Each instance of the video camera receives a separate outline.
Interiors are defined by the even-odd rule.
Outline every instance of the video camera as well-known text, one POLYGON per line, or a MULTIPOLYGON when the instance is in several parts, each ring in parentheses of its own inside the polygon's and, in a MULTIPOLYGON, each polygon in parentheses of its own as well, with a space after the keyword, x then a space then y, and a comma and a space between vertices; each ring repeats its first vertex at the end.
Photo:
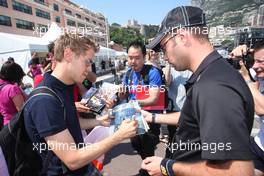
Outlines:
MULTIPOLYGON (((235 47, 236 47, 240 45, 248 45, 246 46, 250 49, 248 50, 253 49, 258 45, 261 43, 264 43, 264 28, 257 28, 249 27, 251 28, 246 28, 243 30, 237 33, 235 37, 235 47)), ((230 59, 228 59, 228 62, 236 69, 240 69, 240 65, 239 63, 241 59, 244 62, 245 66, 248 70, 252 67, 254 63, 254 59, 252 55, 250 54, 246 54, 248 55, 245 55, 241 58, 236 60, 230 59)))

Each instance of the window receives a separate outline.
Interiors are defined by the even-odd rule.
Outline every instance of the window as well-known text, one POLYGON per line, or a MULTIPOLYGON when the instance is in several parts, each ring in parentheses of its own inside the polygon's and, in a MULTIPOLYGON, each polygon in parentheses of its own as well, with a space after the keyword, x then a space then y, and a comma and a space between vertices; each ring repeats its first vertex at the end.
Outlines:
POLYGON ((24 20, 16 19, 16 27, 19 28, 23 29, 32 30, 34 29, 35 25, 33 22, 26 21, 24 20))
POLYGON ((67 9, 65 9, 65 13, 69 15, 72 15, 72 11, 71 11, 67 9))
POLYGON ((32 7, 21 3, 14 0, 12 1, 13 9, 24 13, 31 14, 32 14, 32 7))
POLYGON ((93 20, 93 22, 96 26, 96 21, 93 20))
POLYGON ((79 26, 77 27, 85 27, 85 25, 81 23, 76 24, 79 26))
POLYGON ((34 0, 34 2, 44 5, 48 6, 48 4, 44 2, 46 1, 44 0, 34 0))
POLYGON ((39 24, 38 23, 37 27, 39 31, 39 32, 46 33, 48 30, 48 26, 47 25, 39 24))
POLYGON ((72 26, 76 27, 74 26, 76 26, 76 22, 71 20, 67 19, 67 25, 72 26))
POLYGON ((81 15, 80 14, 76 14, 76 17, 80 19, 81 19, 81 15))
POLYGON ((2 6, 8 8, 7 0, 0 0, 0 6, 2 6))
POLYGON ((59 23, 60 23, 60 17, 58 16, 56 16, 55 19, 56 22, 59 23))
POLYGON ((36 16, 47 19, 50 19, 50 13, 48 12, 42 11, 44 10, 36 9, 36 16))
POLYGON ((11 18, 7 16, 1 15, 0 16, 0 25, 11 26, 12 26, 11 22, 11 18))
POLYGON ((59 11, 59 7, 58 4, 53 4, 53 8, 55 11, 59 11))
POLYGON ((91 20, 89 18, 85 17, 86 22, 89 22, 91 20))
POLYGON ((104 17, 99 17, 100 20, 105 21, 104 17))

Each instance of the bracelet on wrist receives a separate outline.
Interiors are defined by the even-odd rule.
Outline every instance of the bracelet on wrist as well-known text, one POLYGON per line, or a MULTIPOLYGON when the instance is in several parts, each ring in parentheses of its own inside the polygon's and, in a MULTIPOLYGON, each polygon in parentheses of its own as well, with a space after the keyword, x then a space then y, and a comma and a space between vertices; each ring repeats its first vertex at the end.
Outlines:
POLYGON ((173 164, 176 162, 170 159, 168 159, 166 158, 162 160, 160 165, 161 173, 166 176, 173 176, 175 175, 173 171, 173 164))
POLYGON ((248 84, 251 83, 255 82, 251 80, 251 79, 249 80, 244 81, 248 84))
POLYGON ((138 101, 138 105, 142 108, 142 102, 138 101))
POLYGON ((156 121, 156 113, 152 113, 152 123, 155 123, 156 121))

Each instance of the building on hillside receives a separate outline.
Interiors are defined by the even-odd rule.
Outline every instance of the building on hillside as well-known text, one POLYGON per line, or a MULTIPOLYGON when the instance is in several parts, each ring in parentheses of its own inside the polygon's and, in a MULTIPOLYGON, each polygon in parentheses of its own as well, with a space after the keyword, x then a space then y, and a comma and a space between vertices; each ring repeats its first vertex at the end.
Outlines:
POLYGON ((257 26, 264 26, 264 4, 260 6, 258 11, 257 20, 257 26))
POLYGON ((131 19, 133 20, 128 20, 127 25, 126 23, 125 27, 129 27, 133 28, 140 29, 141 27, 137 20, 131 19))

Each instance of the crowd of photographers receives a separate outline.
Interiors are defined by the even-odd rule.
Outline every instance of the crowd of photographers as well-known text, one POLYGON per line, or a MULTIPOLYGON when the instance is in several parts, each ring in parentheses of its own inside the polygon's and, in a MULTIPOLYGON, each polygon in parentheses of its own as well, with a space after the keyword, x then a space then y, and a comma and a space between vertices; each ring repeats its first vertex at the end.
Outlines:
MULTIPOLYGON (((141 113, 150 126, 150 130, 146 134, 136 135, 138 124, 136 120, 125 120, 117 131, 111 136, 86 148, 76 148, 69 150, 52 149, 53 154, 46 169, 46 175, 101 175, 90 163, 97 158, 125 139, 131 139, 132 146, 139 154, 143 160, 138 175, 142 176, 153 175, 184 175, 188 176, 209 175, 239 175, 244 176, 254 175, 259 176, 264 175, 264 39, 256 41, 252 46, 242 45, 236 47, 229 55, 229 63, 218 54, 209 41, 207 34, 193 33, 193 27, 202 28, 206 26, 205 18, 202 10, 196 7, 182 6, 171 10, 164 19, 156 38, 147 46, 148 52, 143 44, 138 42, 131 43, 128 48, 128 62, 129 68, 123 79, 122 86, 130 86, 135 87, 149 85, 149 96, 145 99, 138 99, 136 89, 132 89, 128 92, 119 92, 119 100, 137 100, 142 109, 141 113), (154 156, 155 147, 159 142, 160 124, 170 125, 169 130, 169 145, 164 158, 154 156), (168 114, 162 114, 164 110, 155 108, 160 99, 162 83, 166 85, 171 103, 167 109, 168 114), (260 124, 260 130, 256 136, 250 137, 255 113, 260 124), (161 50, 167 63, 163 71, 158 62, 158 54, 161 50), (213 143, 218 149, 210 150, 213 143), (181 148, 184 144, 185 148, 181 148)), ((76 112, 89 112, 89 107, 82 105, 74 94, 75 88, 79 89, 80 96, 87 88, 82 84, 85 79, 94 81, 91 69, 92 59, 99 48, 88 38, 70 34, 65 34, 55 41, 50 50, 49 56, 51 61, 45 75, 41 74, 40 66, 33 61, 28 74, 33 78, 41 75, 37 83, 50 89, 62 99, 63 105, 51 96, 37 96, 23 107, 26 97, 20 87, 22 78, 25 74, 19 65, 12 61, 8 61, 2 66, 0 74, 0 110, 5 126, 11 120, 12 116, 24 108, 23 114, 26 131, 31 142, 36 143, 44 142, 50 146, 56 146, 59 142, 69 145, 83 143, 82 129, 87 130, 99 125, 108 126, 110 118, 108 114, 96 119, 83 118, 76 112)), ((50 152, 38 153, 41 160, 40 165, 44 166, 50 152)), ((108 108, 112 108, 116 102, 112 100, 106 100, 108 108)), ((23 172, 39 174, 38 170, 30 169, 23 172)), ((31 163, 24 158, 25 163, 31 163)), ((1 146, 4 153, 5 148, 1 146)))

